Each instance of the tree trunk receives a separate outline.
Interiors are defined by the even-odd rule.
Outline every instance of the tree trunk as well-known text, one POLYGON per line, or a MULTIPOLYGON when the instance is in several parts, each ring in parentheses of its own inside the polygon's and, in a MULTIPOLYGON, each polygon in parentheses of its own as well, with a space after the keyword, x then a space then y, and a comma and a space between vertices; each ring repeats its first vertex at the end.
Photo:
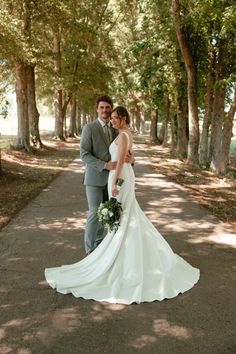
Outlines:
POLYGON ((139 108, 137 108, 135 112, 135 130, 138 132, 140 132, 141 122, 141 114, 139 108))
POLYGON ((16 96, 17 108, 18 126, 17 139, 16 143, 16 147, 25 149, 26 151, 30 151, 30 143, 29 120, 28 111, 27 88, 27 68, 25 64, 21 62, 15 62, 16 78, 16 96))
POLYGON ((63 129, 63 124, 64 118, 63 114, 62 95, 62 90, 57 90, 56 88, 54 95, 54 99, 55 117, 55 130, 54 137, 55 139, 59 139, 63 141, 65 140, 63 129))
POLYGON ((163 130, 164 132, 162 144, 163 146, 167 146, 168 140, 168 123, 170 119, 170 103, 169 99, 167 95, 165 95, 164 100, 164 111, 163 130))
POLYGON ((236 84, 235 86, 234 97, 229 112, 225 115, 225 119, 224 121, 222 138, 221 151, 220 166, 219 173, 224 175, 226 173, 227 167, 229 161, 230 149, 231 139, 233 135, 232 130, 233 132, 233 122, 236 110, 236 84))
POLYGON ((82 131, 82 127, 81 116, 81 111, 80 107, 77 106, 76 121, 77 125, 76 123, 77 129, 76 128, 77 132, 77 135, 80 135, 82 131))
POLYGON ((145 134, 145 116, 142 110, 140 113, 140 132, 141 134, 145 134))
POLYGON ((156 109, 151 109, 151 118, 150 135, 150 139, 152 143, 157 143, 158 141, 159 140, 157 135, 158 129, 157 130, 158 124, 158 110, 156 109))
POLYGON ((170 122, 171 126, 171 152, 176 151, 177 143, 177 132, 178 128, 177 119, 177 114, 174 114, 172 111, 171 116, 170 122))
MULTIPOLYGON (((55 128, 54 137, 55 139, 59 139, 63 141, 65 140, 64 136, 63 127, 63 122, 64 118, 63 113, 63 98, 62 89, 60 88, 55 88, 54 94, 54 98, 55 120, 55 128)), ((54 35, 54 49, 53 47, 54 55, 54 66, 55 72, 58 77, 60 77, 61 71, 61 41, 60 30, 58 26, 56 33, 54 35)))
POLYGON ((34 146, 42 148, 43 145, 41 141, 39 130, 39 113, 37 108, 35 92, 35 67, 32 65, 28 65, 26 69, 27 69, 27 87, 28 107, 29 123, 31 140, 34 146))
POLYGON ((133 130, 135 130, 135 113, 133 109, 131 109, 130 112, 131 124, 130 125, 133 130))
POLYGON ((197 96, 197 77, 195 65, 193 57, 188 44, 184 30, 180 23, 180 7, 179 0, 172 0, 172 13, 174 18, 175 24, 175 28, 178 41, 185 65, 188 79, 188 86, 187 84, 188 92, 188 105, 189 127, 189 132, 188 155, 187 162, 191 164, 198 164, 199 131, 198 111, 197 96))
MULTIPOLYGON (((65 141, 64 130, 64 123, 66 115, 66 111, 71 98, 71 96, 68 96, 66 100, 65 100, 63 105, 63 94, 62 90, 58 90, 56 89, 54 93, 54 98, 55 118, 55 128, 54 139, 59 139, 63 141, 65 141)), ((65 128, 65 134, 66 132, 66 126, 65 128)))
POLYGON ((225 105, 226 85, 223 81, 225 78, 227 66, 228 42, 224 39, 220 39, 219 43, 219 47, 218 58, 216 65, 216 80, 214 93, 213 112, 212 120, 211 139, 211 163, 210 167, 212 171, 216 172, 218 175, 220 172, 220 159, 222 136, 222 127, 224 119, 225 114, 224 109, 225 105))
MULTIPOLYGON (((31 151, 30 144, 30 139, 29 120, 28 109, 27 86, 27 65, 20 60, 16 60, 15 64, 16 80, 15 88, 16 92, 17 112, 18 124, 18 128, 16 145, 18 148, 22 148, 27 151, 31 151)), ((29 0, 23 0, 22 4, 21 25, 21 34, 28 43, 31 36, 31 5, 29 0)))
POLYGON ((83 111, 82 116, 82 125, 85 126, 83 125, 87 124, 87 116, 85 111, 83 111))
POLYGON ((72 96, 71 105, 71 109, 70 120, 70 124, 68 136, 71 137, 75 137, 76 135, 76 118, 77 104, 76 100, 75 95, 72 96))
POLYGON ((200 144, 200 154, 199 159, 200 165, 205 166, 207 166, 209 162, 208 145, 209 131, 209 127, 211 123, 212 117, 213 95, 213 82, 214 76, 213 72, 214 66, 214 58, 211 52, 209 54, 209 66, 207 78, 207 82, 205 98, 205 113, 204 115, 202 128, 200 144))
POLYGON ((62 107, 63 120, 65 127, 65 132, 64 136, 67 136, 66 118, 66 114, 68 106, 68 105, 70 102, 72 98, 72 94, 70 94, 70 96, 69 94, 65 100, 64 98, 64 103, 62 107))
POLYGON ((164 140, 165 130, 165 121, 163 116, 162 121, 162 123, 160 128, 159 131, 158 135, 158 139, 160 142, 162 144, 164 140))
POLYGON ((181 80, 176 84, 178 85, 177 92, 177 149, 176 147, 177 156, 182 159, 185 159, 187 156, 188 136, 187 138, 188 109, 187 106, 188 106, 186 94, 186 87, 183 80, 181 80))
POLYGON ((94 114, 92 110, 88 109, 87 110, 87 120, 88 122, 92 122, 94 119, 94 114))

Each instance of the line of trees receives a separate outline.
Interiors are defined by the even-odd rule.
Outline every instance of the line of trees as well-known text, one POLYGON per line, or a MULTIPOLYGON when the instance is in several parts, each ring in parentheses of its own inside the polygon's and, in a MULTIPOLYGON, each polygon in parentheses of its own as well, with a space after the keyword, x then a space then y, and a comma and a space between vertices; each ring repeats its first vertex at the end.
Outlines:
POLYGON ((138 118, 137 130, 144 117, 149 116, 151 121, 151 138, 154 142, 159 140, 165 145, 167 141, 168 129, 170 124, 170 138, 173 149, 180 158, 187 158, 187 163, 208 166, 218 174, 225 174, 228 164, 233 124, 236 108, 236 44, 235 40, 236 26, 236 3, 232 0, 204 0, 200 1, 186 0, 147 0, 145 1, 133 1, 128 4, 124 1, 123 5, 126 9, 124 13, 129 13, 120 24, 119 42, 117 46, 120 53, 124 53, 118 83, 118 89, 115 94, 120 93, 120 98, 128 99, 138 118), (161 117, 162 127, 158 133, 155 129, 157 122, 161 117))
POLYGON ((75 124, 78 100, 80 110, 88 114, 96 95, 103 91, 108 92, 108 87, 111 74, 109 59, 110 41, 109 34, 112 23, 108 6, 109 0, 82 1, 72 0, 46 0, 42 2, 33 0, 20 0, 16 2, 12 0, 2 0, 0 14, 0 74, 2 79, 15 86, 18 122, 17 147, 30 151, 32 145, 42 147, 39 129, 39 112, 37 106, 37 97, 50 106, 54 106, 55 118, 55 137, 64 141, 64 133, 63 126, 67 109, 71 106, 72 121, 70 134, 75 135, 75 124))
POLYGON ((200 1, 188 0, 112 0, 79 0, 46 0, 42 2, 31 0, 2 0, 0 12, 0 75, 3 81, 11 85, 15 82, 18 116, 18 126, 17 145, 29 151, 32 145, 42 146, 38 127, 39 115, 37 107, 37 97, 50 105, 54 105, 55 117, 55 137, 63 140, 65 117, 69 106, 71 119, 69 134, 72 136, 78 132, 86 120, 94 114, 94 100, 99 93, 109 93, 114 97, 116 102, 125 104, 131 112, 133 128, 140 132, 146 119, 151 122, 150 139, 154 142, 161 142, 164 146, 170 140, 173 149, 179 158, 186 158, 187 163, 208 166, 218 174, 225 174, 228 166, 233 124, 236 108, 236 44, 235 40, 236 26, 236 5, 234 0, 204 0, 200 1), (162 122, 161 130, 157 130, 158 122, 162 122))

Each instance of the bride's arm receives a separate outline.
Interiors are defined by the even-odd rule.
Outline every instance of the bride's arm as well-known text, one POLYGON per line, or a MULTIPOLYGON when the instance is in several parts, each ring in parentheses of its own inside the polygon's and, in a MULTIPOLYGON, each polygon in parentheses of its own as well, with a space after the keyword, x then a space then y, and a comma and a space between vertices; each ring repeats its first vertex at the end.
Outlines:
POLYGON ((114 176, 112 182, 112 195, 113 197, 117 195, 118 195, 119 192, 117 188, 116 182, 118 178, 120 178, 121 173, 123 166, 126 161, 126 157, 128 152, 128 138, 125 133, 120 133, 120 135, 117 142, 118 142, 118 158, 115 170, 114 176))

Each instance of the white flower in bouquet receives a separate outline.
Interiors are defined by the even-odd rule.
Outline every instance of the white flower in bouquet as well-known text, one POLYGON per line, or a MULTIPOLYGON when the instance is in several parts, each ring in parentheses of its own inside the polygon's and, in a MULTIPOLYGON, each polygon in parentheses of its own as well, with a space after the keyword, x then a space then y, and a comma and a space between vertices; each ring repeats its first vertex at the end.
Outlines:
POLYGON ((100 223, 105 226, 108 226, 111 231, 115 231, 116 232, 120 224, 121 213, 122 211, 122 207, 120 202, 118 202, 116 198, 110 198, 110 200, 104 203, 101 203, 98 208, 97 213, 97 217, 100 223))
POLYGON ((103 208, 101 211, 102 215, 106 216, 106 214, 107 216, 109 212, 107 208, 103 208))

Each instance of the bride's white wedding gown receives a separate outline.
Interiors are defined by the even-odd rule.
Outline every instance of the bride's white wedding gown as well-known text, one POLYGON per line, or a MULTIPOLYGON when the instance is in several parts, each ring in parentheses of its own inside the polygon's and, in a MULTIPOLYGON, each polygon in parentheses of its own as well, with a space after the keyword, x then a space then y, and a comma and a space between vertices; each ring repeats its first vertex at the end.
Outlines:
MULTIPOLYGON (((50 286, 63 294, 71 293, 76 297, 114 303, 129 304, 134 302, 138 303, 146 301, 162 300, 166 298, 172 298, 190 289, 198 281, 200 273, 199 269, 193 267, 173 252, 169 245, 153 225, 140 208, 135 196, 134 186, 135 180, 133 169, 130 164, 125 163, 123 168, 122 175, 124 182, 117 198, 122 204, 123 211, 120 226, 116 233, 108 232, 101 244, 88 256, 77 263, 54 268, 46 268, 45 273, 46 279, 50 286)), ((117 160, 117 145, 115 141, 110 146, 110 151, 113 162, 117 160)), ((111 193, 111 184, 114 171, 110 171, 108 185, 109 196, 111 193)))

